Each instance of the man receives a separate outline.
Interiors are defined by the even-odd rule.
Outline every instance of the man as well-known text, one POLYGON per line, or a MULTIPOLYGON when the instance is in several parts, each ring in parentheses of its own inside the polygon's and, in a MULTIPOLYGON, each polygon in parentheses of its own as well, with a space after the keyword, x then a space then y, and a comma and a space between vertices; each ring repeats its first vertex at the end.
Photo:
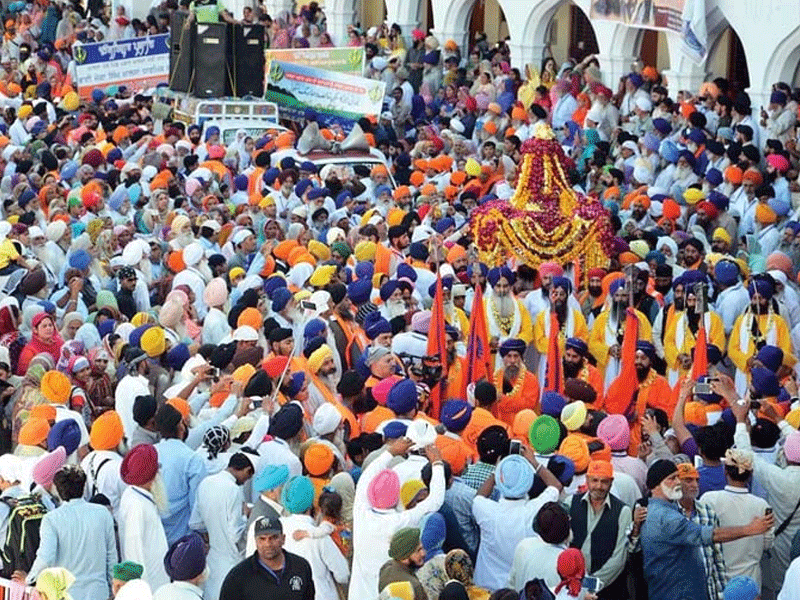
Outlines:
POLYGON ((163 482, 159 473, 158 454, 154 446, 142 444, 131 449, 123 460, 120 470, 122 479, 129 487, 124 491, 120 501, 120 507, 118 520, 121 556, 122 560, 135 562, 144 566, 142 578, 153 590, 170 582, 164 567, 163 557, 169 549, 159 513, 166 508, 166 498, 163 482))
POLYGON ((570 546, 581 549, 587 565, 587 573, 603 582, 603 587, 597 597, 610 600, 627 597, 627 582, 623 573, 627 558, 627 531, 632 522, 632 510, 610 492, 614 477, 614 469, 608 461, 592 460, 589 465, 586 476, 587 492, 573 495, 570 506, 570 523, 573 536, 570 546))
POLYGON ((557 338, 559 347, 559 352, 563 356, 567 338, 588 339, 589 333, 584 317, 581 311, 568 305, 567 300, 571 295, 571 283, 566 277, 553 277, 549 293, 550 305, 550 310, 541 312, 537 315, 533 328, 534 343, 538 354, 538 374, 539 382, 543 387, 547 381, 547 359, 550 342, 551 327, 553 322, 552 315, 555 315, 558 328, 557 338))
POLYGON ((327 288, 334 306, 332 316, 329 323, 329 327, 336 342, 336 349, 340 356, 340 364, 351 370, 368 344, 366 337, 363 331, 355 321, 355 317, 352 308, 352 303, 347 294, 347 287, 340 283, 330 284, 327 288))
POLYGON ((600 371, 588 361, 588 345, 583 338, 571 337, 566 340, 562 360, 565 381, 571 378, 577 379, 590 385, 596 393, 596 398, 592 405, 595 409, 602 409, 604 400, 603 377, 600 371))
POLYGON ((510 269, 504 267, 491 269, 488 274, 487 278, 492 287, 491 293, 486 294, 485 307, 490 344, 494 349, 507 340, 519 338, 526 344, 532 341, 532 330, 531 317, 524 305, 512 295, 512 287, 517 279, 510 269))
POLYGON ((397 582, 408 582, 412 587, 414 600, 427 600, 427 596, 414 571, 422 566, 425 561, 426 552, 420 540, 420 528, 405 527, 398 530, 393 535, 390 542, 389 551, 390 560, 381 567, 379 576, 378 591, 382 591, 389 584, 397 582))
POLYGON ((389 443, 363 471, 357 484, 353 510, 353 560, 351 580, 348 592, 348 600, 360 600, 373 597, 378 591, 379 570, 389 557, 389 542, 394 532, 417 523, 427 513, 436 511, 441 507, 445 492, 444 469, 439 451, 433 445, 424 449, 432 468, 432 478, 428 496, 411 509, 397 512, 395 508, 399 499, 400 481, 396 472, 388 468, 393 457, 405 456, 413 444, 408 438, 399 438, 389 443))
POLYGON ((747 290, 743 285, 740 278, 740 266, 732 260, 724 259, 717 262, 714 268, 714 276, 719 292, 715 303, 714 310, 722 319, 726 338, 730 335, 737 317, 744 313, 750 303, 750 298, 747 290))
POLYGON ((682 497, 682 488, 677 467, 674 462, 662 459, 654 462, 648 470, 647 485, 652 495, 648 504, 646 517, 641 527, 640 535, 644 564, 644 575, 648 585, 649 599, 654 600, 673 600, 677 598, 707 598, 705 567, 699 551, 700 545, 715 542, 722 543, 754 535, 761 535, 771 527, 774 521, 772 515, 757 517, 746 526, 722 528, 709 525, 701 526, 685 517, 674 503, 682 497))
POLYGON ((141 579, 143 571, 143 566, 129 561, 125 561, 114 565, 111 583, 112 597, 116 597, 119 591, 127 582, 141 579))
POLYGON ((125 353, 125 362, 127 366, 127 373, 119 382, 115 391, 115 409, 121 418, 126 438, 131 440, 137 425, 133 415, 133 408, 136 398, 140 396, 152 396, 147 377, 149 373, 149 364, 147 360, 147 354, 139 347, 130 347, 125 353))
POLYGON ((765 344, 780 347, 784 354, 784 364, 790 367, 795 363, 788 326, 781 315, 776 312, 772 301, 774 292, 774 281, 769 275, 753 276, 748 286, 750 305, 746 311, 737 317, 732 329, 728 344, 728 355, 736 368, 735 382, 737 391, 742 397, 747 389, 749 372, 756 353, 765 344))
POLYGON ((512 589, 519 590, 523 589, 526 583, 536 578, 542 579, 552 590, 562 581, 557 568, 558 556, 567 549, 571 534, 569 514, 561 504, 554 502, 549 502, 544 504, 535 517, 535 529, 537 534, 531 537, 526 537, 517 544, 509 577, 509 585, 512 589))
POLYGON ((32 585, 44 568, 60 567, 69 571, 76 579, 69 590, 78 598, 89 600, 107 600, 110 591, 109 582, 113 567, 117 562, 117 552, 113 518, 107 509, 99 505, 90 504, 83 499, 86 477, 82 469, 76 466, 66 466, 56 473, 53 482, 62 501, 60 506, 43 517, 40 528, 40 543, 35 560, 27 576, 27 582, 32 585), (91 549, 87 548, 87 543, 91 544, 91 549))
POLYGON ((204 589, 204 597, 210 600, 218 597, 222 582, 229 571, 243 559, 239 546, 247 524, 243 511, 244 499, 241 487, 254 475, 253 463, 247 454, 237 452, 230 457, 227 468, 202 480, 197 489, 197 500, 190 524, 193 529, 207 531, 209 546, 208 561, 210 569, 204 589))
MULTIPOLYGON (((699 493, 699 480, 700 476, 697 469, 690 463, 682 463, 677 466, 682 495, 678 502, 679 508, 688 519, 701 526, 720 526, 719 520, 714 510, 709 507, 703 502, 697 501, 699 493)), ((702 555, 707 584, 707 597, 713 600, 723 600, 723 592, 727 576, 721 543, 702 543, 702 555)), ((764 516, 763 512, 757 516, 764 516)))
POLYGON ((182 250, 182 257, 186 268, 176 274, 173 280, 172 287, 173 291, 178 285, 187 285, 192 291, 195 297, 193 305, 197 314, 198 320, 202 320, 206 315, 208 308, 204 301, 204 290, 207 282, 211 279, 209 270, 205 268, 206 273, 201 271, 201 262, 205 256, 203 247, 198 242, 193 242, 182 250))
POLYGON ((278 519, 285 514, 285 508, 279 503, 283 486, 289 478, 289 468, 285 465, 267 464, 259 475, 253 479, 252 488, 254 493, 259 495, 250 512, 248 519, 245 550, 245 555, 249 556, 256 550, 254 529, 256 520, 261 517, 278 519))
POLYGON ((93 450, 86 455, 80 463, 86 477, 86 482, 84 498, 88 500, 98 492, 108 497, 113 514, 117 517, 120 497, 125 487, 120 477, 120 467, 122 459, 117 450, 123 438, 123 427, 119 415, 111 409, 99 416, 92 425, 90 436, 90 443, 93 450))
POLYGON ((283 549, 285 538, 280 520, 261 517, 255 522, 256 552, 233 568, 225 578, 218 600, 261 600, 265 598, 272 598, 290 600, 315 600, 315 591, 312 572, 309 563, 301 557, 283 549))
POLYGON ((602 286, 602 280, 607 274, 606 270, 601 268, 596 268, 588 270, 588 283, 586 291, 581 294, 579 302, 582 313, 588 325, 591 325, 596 315, 602 307, 604 296, 602 286))
MULTIPOLYGON (((605 392, 617 376, 621 366, 621 347, 625 326, 626 308, 628 304, 628 291, 626 287, 624 278, 620 277, 611 283, 609 289, 609 295, 611 299, 610 307, 602 311, 596 318, 589 337, 589 350, 596 360, 598 370, 603 374, 605 392)), ((638 340, 650 340, 652 336, 652 330, 648 317, 636 310, 636 317, 639 322, 638 333, 638 340)))
POLYGON ((521 410, 527 408, 537 411, 539 403, 540 387, 536 375, 528 371, 522 359, 527 344, 521 339, 506 339, 500 346, 499 354, 502 358, 503 367, 495 372, 494 377, 496 384, 499 400, 493 407, 494 416, 508 425, 512 426, 516 414, 521 410))
MULTIPOLYGON (((765 515, 769 504, 763 499, 748 492, 748 484, 752 478, 754 457, 750 452, 737 448, 727 449, 724 460, 727 484, 724 490, 706 492, 702 498, 703 503, 712 508, 717 515, 720 526, 730 527, 746 525, 755 517, 765 515)), ((721 544, 728 578, 744 575, 752 578, 760 588, 762 579, 761 574, 761 560, 764 552, 772 546, 775 531, 769 530, 761 536, 750 537, 721 544)))
POLYGON ((137 423, 132 436, 127 440, 127 444, 130 448, 140 444, 156 444, 159 440, 160 436, 156 427, 154 418, 158 407, 158 404, 154 396, 148 394, 136 397, 133 403, 133 420, 137 423))
POLYGON ((316 527, 312 514, 314 499, 314 484, 307 476, 299 476, 291 479, 286 483, 282 498, 289 515, 281 518, 286 538, 284 548, 307 560, 311 566, 315 592, 317 600, 339 600, 336 584, 345 585, 349 578, 349 567, 346 559, 329 534, 322 537, 298 536, 297 532, 308 532, 316 527))
POLYGON ((164 559, 165 568, 172 582, 157 589, 153 595, 153 600, 196 600, 200 598, 212 599, 217 597, 216 592, 212 596, 206 585, 204 593, 203 587, 207 575, 205 549, 204 541, 200 535, 194 532, 177 540, 169 549, 164 559))
POLYGON ((163 404, 155 416, 155 423, 162 438, 155 446, 158 453, 169 505, 161 515, 168 542, 173 542, 189 533, 189 522, 197 497, 197 488, 207 473, 203 458, 184 443, 188 432, 180 412, 170 404, 163 404))
POLYGON ((523 538, 533 535, 534 518, 545 503, 557 501, 563 486, 554 475, 536 461, 532 448, 523 445, 519 453, 507 456, 499 462, 494 472, 488 477, 479 490, 473 502, 473 513, 481 532, 481 538, 475 572, 475 584, 493 590, 503 588, 508 581, 516 547, 523 538), (528 494, 537 473, 547 487, 536 497, 529 500, 528 494), (500 494, 499 502, 489 497, 495 485, 500 494))

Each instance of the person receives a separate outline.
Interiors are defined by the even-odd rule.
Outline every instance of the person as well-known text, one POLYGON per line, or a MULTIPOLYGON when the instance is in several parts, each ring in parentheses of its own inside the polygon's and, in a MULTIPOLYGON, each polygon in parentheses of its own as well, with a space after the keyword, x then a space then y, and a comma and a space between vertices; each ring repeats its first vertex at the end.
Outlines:
POLYGON ((143 566, 139 564, 129 561, 125 561, 120 563, 115 564, 113 568, 111 584, 112 597, 115 597, 123 586, 130 581, 140 580, 143 572, 143 566))
POLYGON ((32 336, 30 340, 23 348, 19 356, 17 370, 17 375, 25 375, 32 358, 39 354, 47 354, 56 362, 59 358, 63 342, 56 327, 55 320, 51 315, 45 312, 40 312, 34 316, 31 322, 31 328, 32 336))
POLYGON ((172 582, 158 588, 153 595, 153 600, 187 600, 202 597, 217 597, 210 595, 206 596, 203 587, 207 574, 206 567, 205 544, 200 534, 193 532, 172 544, 164 558, 165 567, 172 582))
POLYGON ((247 524, 243 510, 244 500, 242 488, 254 475, 254 467, 250 455, 238 451, 230 457, 226 468, 215 474, 205 477, 197 487, 197 499, 189 523, 190 529, 203 530, 208 534, 209 548, 209 571, 204 587, 204 597, 217 598, 224 578, 229 570, 241 561, 243 555, 239 549, 247 524))
POLYGON ((154 446, 144 444, 132 448, 124 458, 120 470, 121 479, 128 485, 121 497, 118 520, 121 556, 123 560, 138 563, 144 567, 142 578, 151 588, 158 588, 169 583, 169 577, 166 573, 162 558, 169 548, 160 516, 160 512, 166 508, 166 499, 163 482, 159 474, 158 453, 154 446))
POLYGON ((418 569, 424 564, 425 550, 420 540, 420 532, 419 528, 406 527, 397 530, 392 536, 389 548, 390 559, 381 567, 378 582, 378 590, 382 590, 391 584, 399 582, 408 582, 412 586, 414 600, 426 600, 427 596, 421 584, 413 572, 418 569))
POLYGON ((698 548, 704 544, 719 543, 736 540, 744 537, 761 535, 773 526, 774 519, 771 514, 756 517, 745 526, 721 528, 710 525, 701 526, 682 515, 675 502, 682 498, 682 490, 678 469, 673 461, 661 459, 656 461, 648 468, 647 485, 652 495, 648 503, 646 517, 641 527, 640 539, 643 553, 644 575, 648 588, 649 597, 654 600, 682 597, 707 597, 705 568, 698 548))
POLYGON ((256 552, 234 567, 224 579, 218 600, 258 600, 265 597, 293 600, 312 600, 316 597, 311 566, 304 558, 284 550, 285 538, 280 520, 261 517, 255 522, 256 552))
POLYGON ((573 535, 570 546, 580 549, 589 568, 588 574, 604 583, 597 597, 603 599, 622 598, 627 594, 627 586, 625 568, 627 557, 627 547, 626 538, 632 522, 632 514, 631 507, 624 504, 610 492, 614 477, 614 467, 608 462, 594 459, 589 465, 586 477, 587 493, 573 495, 570 507, 570 524, 573 535), (614 540, 613 544, 603 542, 603 540, 614 540))
POLYGON ((509 587, 516 590, 522 590, 527 582, 539 578, 551 589, 555 588, 561 580, 557 570, 557 559, 568 546, 570 535, 570 516, 566 509, 556 502, 546 502, 535 516, 534 528, 537 533, 533 536, 522 539, 516 546, 508 580, 509 587))
POLYGON ((104 507, 86 502, 83 497, 87 477, 79 466, 66 466, 55 474, 53 482, 63 504, 43 517, 40 529, 40 541, 35 560, 26 576, 20 576, 30 584, 34 584, 46 568, 59 567, 67 570, 73 575, 72 593, 88 600, 106 600, 110 592, 109 582, 113 567, 118 561, 113 517, 104 507), (86 544, 91 539, 92 551, 87 551, 86 544))

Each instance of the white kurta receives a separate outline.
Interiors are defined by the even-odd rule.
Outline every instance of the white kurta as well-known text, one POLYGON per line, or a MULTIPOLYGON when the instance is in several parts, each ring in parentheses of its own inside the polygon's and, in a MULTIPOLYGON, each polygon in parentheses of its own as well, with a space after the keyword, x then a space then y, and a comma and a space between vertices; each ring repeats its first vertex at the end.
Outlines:
POLYGON ((117 452, 96 450, 91 452, 79 464, 86 475, 86 481, 84 497, 87 501, 91 499, 93 492, 104 494, 110 501, 114 518, 118 517, 119 507, 121 496, 127 485, 121 480, 120 469, 122 458, 117 452))
POLYGON ((197 500, 190 524, 191 529, 203 529, 208 532, 209 550, 207 561, 209 568, 209 576, 204 587, 204 600, 217 600, 224 579, 230 570, 244 558, 238 546, 246 528, 247 522, 243 513, 244 500, 242 490, 231 473, 226 469, 203 479, 198 488, 197 500))
POLYGON ((361 600, 374 598, 379 594, 378 586, 379 572, 382 565, 389 560, 388 551, 392 535, 401 528, 417 526, 422 517, 426 514, 438 510, 443 503, 445 488, 443 467, 439 465, 434 466, 429 496, 412 509, 401 511, 372 509, 367 498, 367 490, 371 481, 383 470, 387 468, 393 456, 387 451, 383 451, 366 468, 359 479, 355 495, 353 509, 353 560, 351 580, 348 592, 348 600, 361 600))
POLYGON ((203 344, 212 344, 217 345, 221 343, 223 339, 231 333, 231 328, 228 323, 226 315, 217 308, 210 308, 203 322, 202 337, 203 344))
POLYGON ((169 583, 170 579, 165 570, 163 560, 168 550, 167 540, 158 510, 152 495, 149 491, 130 485, 123 493, 120 502, 118 525, 122 560, 135 562, 144 566, 142 578, 153 590, 169 583))
POLYGON ((153 596, 153 600, 200 600, 203 596, 203 590, 200 588, 190 583, 182 581, 177 581, 163 586, 156 590, 153 596))
POLYGON ((136 397, 151 394, 147 378, 141 375, 127 375, 122 378, 117 386, 115 393, 115 409, 122 421, 126 438, 130 439, 137 425, 133 417, 133 408, 136 397))

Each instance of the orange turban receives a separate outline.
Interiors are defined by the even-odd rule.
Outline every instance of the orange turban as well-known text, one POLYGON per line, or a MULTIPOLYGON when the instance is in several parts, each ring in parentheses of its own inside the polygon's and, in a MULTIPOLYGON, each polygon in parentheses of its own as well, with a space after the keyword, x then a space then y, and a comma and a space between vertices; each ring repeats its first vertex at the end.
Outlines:
POLYGON ((633 199, 633 203, 638 203, 642 205, 645 209, 649 209, 651 205, 651 201, 649 197, 645 195, 638 195, 633 199))
POLYGON ((422 195, 429 196, 436 194, 438 190, 434 184, 429 183, 422 186, 420 191, 422 195))
POLYGON ((416 187, 420 187, 423 183, 425 178, 424 174, 420 171, 415 171, 410 174, 409 180, 412 185, 416 187))
POLYGON ((743 173, 742 180, 747 181, 753 183, 755 186, 759 186, 763 183, 763 179, 759 171, 754 169, 750 168, 743 173))
POLYGON ((450 177, 450 182, 452 185, 459 186, 463 185, 466 180, 467 176, 465 172, 461 171, 457 171, 452 173, 450 177))
POLYGON ((755 216, 756 221, 761 224, 773 224, 777 222, 777 215, 767 203, 758 203, 756 207, 755 216))
POLYGON ((247 325, 258 331, 263 327, 263 321, 261 313, 256 308, 248 307, 241 312, 237 320, 237 328, 243 325, 247 325))
POLYGON ((303 462, 309 475, 317 477, 325 475, 332 468, 334 461, 334 454, 328 445, 320 443, 314 443, 305 450, 303 462))
POLYGON ((620 196, 620 189, 616 186, 612 186, 604 191, 603 195, 603 199, 606 200, 617 198, 617 200, 620 196))
POLYGON ((20 444, 31 446, 37 446, 46 441, 50 430, 50 426, 47 420, 40 418, 29 418, 19 431, 18 440, 20 444))
POLYGON ((724 174, 725 178, 730 182, 734 184, 741 184, 743 177, 743 173, 742 169, 735 165, 731 165, 725 169, 724 174))
POLYGON ((634 253, 629 251, 624 251, 619 256, 619 260, 622 265, 634 264, 639 262, 640 258, 634 253))
POLYGON ((681 209, 679 204, 674 200, 670 198, 666 198, 663 203, 663 216, 668 219, 675 220, 679 218, 681 214, 681 209))
POLYGON ((450 249, 447 254, 446 258, 447 262, 452 264, 454 261, 467 256, 466 251, 460 244, 454 244, 450 249))
POLYGON ((695 479, 699 479, 699 474, 697 469, 690 463, 682 463, 677 465, 677 470, 679 478, 682 479, 690 478, 695 479))
POLYGON ((110 450, 116 447, 122 440, 124 434, 123 425, 119 415, 116 411, 112 410, 104 413, 98 417, 92 425, 90 436, 90 444, 94 450, 110 450))
POLYGON ((557 454, 563 455, 573 461, 576 473, 580 474, 585 472, 589 466, 590 458, 587 442, 581 437, 575 434, 570 434, 563 440, 557 454))
POLYGON ((43 376, 40 383, 40 387, 42 394, 49 401, 56 404, 65 404, 69 398, 72 386, 66 375, 58 371, 47 371, 43 376))
POLYGON ((403 185, 399 185, 394 191, 393 195, 394 199, 398 199, 403 196, 411 194, 410 187, 403 185))
POLYGON ((190 406, 186 400, 179 397, 170 399, 165 402, 172 406, 181 414, 183 418, 187 418, 191 415, 191 410, 190 406))
POLYGON ((46 404, 40 404, 32 407, 29 414, 31 418, 42 418, 49 422, 55 420, 56 416, 56 410, 53 406, 46 404))
POLYGON ((286 240, 281 242, 274 248, 272 252, 275 257, 285 262, 288 262, 289 256, 292 250, 299 245, 298 241, 294 239, 286 240))
POLYGON ((587 477, 597 477, 605 479, 612 479, 614 475, 613 467, 609 461, 603 460, 592 460, 589 464, 587 472, 587 477))

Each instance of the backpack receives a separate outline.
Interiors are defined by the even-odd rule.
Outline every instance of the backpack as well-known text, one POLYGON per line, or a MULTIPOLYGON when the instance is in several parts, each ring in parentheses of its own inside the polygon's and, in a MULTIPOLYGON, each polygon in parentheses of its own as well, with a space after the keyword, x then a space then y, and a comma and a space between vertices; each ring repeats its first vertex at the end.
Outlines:
POLYGON ((3 562, 3 573, 4 577, 10 577, 13 572, 18 570, 28 572, 33 564, 40 542, 40 529, 42 519, 47 512, 39 494, 33 493, 9 502, 11 509, 8 519, 8 528, 2 552, 3 562))

